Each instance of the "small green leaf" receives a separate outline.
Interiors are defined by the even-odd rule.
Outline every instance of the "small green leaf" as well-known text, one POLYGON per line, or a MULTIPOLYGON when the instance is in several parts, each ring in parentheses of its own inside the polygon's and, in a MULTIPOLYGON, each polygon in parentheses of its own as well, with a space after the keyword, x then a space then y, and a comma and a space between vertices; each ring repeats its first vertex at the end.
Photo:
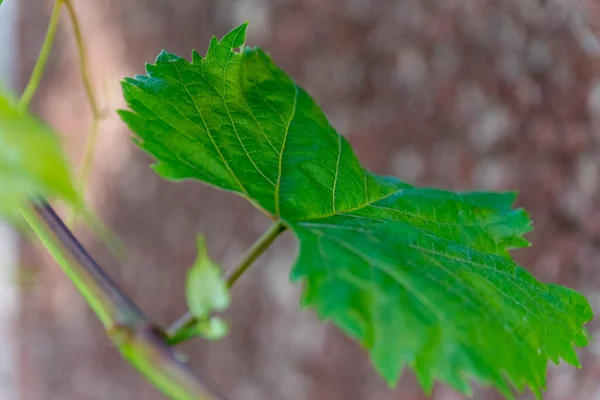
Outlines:
POLYGON ((208 255, 204 238, 199 236, 197 242, 198 252, 197 259, 188 273, 187 284, 187 299, 190 312, 198 321, 188 329, 178 333, 176 337, 170 338, 174 342, 179 342, 195 336, 200 336, 210 340, 217 340, 227 335, 228 331, 228 324, 219 317, 209 317, 213 311, 222 311, 228 308, 230 303, 230 297, 227 285, 222 276, 220 267, 212 261, 208 255))
POLYGON ((188 273, 187 284, 187 296, 188 304, 191 314, 200 319, 205 319, 212 311, 223 311, 230 305, 230 297, 226 283, 222 278, 220 267, 212 261, 208 255, 204 239, 200 236, 198 239, 198 255, 194 264, 188 273))
POLYGON ((275 220, 280 220, 294 232, 299 242, 298 257, 292 271, 292 280, 304 283, 302 305, 312 307, 324 321, 330 321, 366 348, 377 371, 394 387, 403 368, 411 366, 424 389, 430 393, 436 379, 449 384, 464 393, 471 393, 471 378, 494 386, 508 397, 528 386, 539 396, 544 388, 548 359, 557 363, 561 358, 574 365, 579 365, 573 346, 587 346, 590 337, 583 325, 593 317, 590 306, 581 294, 560 286, 543 284, 513 262, 508 250, 529 245, 523 236, 532 226, 525 211, 512 209, 515 193, 454 192, 414 187, 395 178, 374 175, 362 167, 349 143, 333 129, 314 100, 276 65, 261 49, 244 47, 246 23, 219 40, 212 38, 205 58, 193 51, 192 62, 164 51, 147 69, 147 75, 126 79, 121 86, 129 109, 119 114, 137 136, 136 143, 158 161, 153 167, 160 176, 172 180, 195 179, 243 196, 275 220))
POLYGON ((11 213, 15 211, 26 201, 39 196, 50 197, 58 197, 72 204, 77 204, 77 196, 72 180, 68 164, 63 154, 58 137, 48 128, 31 115, 16 108, 16 100, 4 91, 0 90, 0 213, 11 213))

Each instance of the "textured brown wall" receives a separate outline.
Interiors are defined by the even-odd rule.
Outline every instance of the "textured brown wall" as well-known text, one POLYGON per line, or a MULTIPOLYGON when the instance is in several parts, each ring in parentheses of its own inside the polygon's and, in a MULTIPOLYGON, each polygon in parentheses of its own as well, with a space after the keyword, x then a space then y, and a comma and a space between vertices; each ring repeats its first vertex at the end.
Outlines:
MULTIPOLYGON (((193 47, 203 53, 212 34, 222 35, 242 20, 251 20, 248 44, 260 44, 292 76, 315 96, 339 131, 348 137, 366 166, 379 173, 394 174, 414 183, 456 189, 521 190, 520 203, 532 213, 536 229, 529 237, 535 246, 516 253, 517 259, 544 281, 561 283, 583 290, 596 309, 600 284, 600 156, 598 147, 600 130, 600 5, 597 1, 485 0, 203 0, 74 0, 82 20, 96 86, 111 113, 103 123, 88 197, 95 209, 121 237, 129 252, 120 264, 85 232, 80 233, 101 262, 155 320, 166 325, 184 311, 182 291, 186 269, 194 261, 196 232, 205 232, 211 253, 227 267, 269 225, 267 220, 238 198, 193 183, 171 184, 162 181, 147 168, 149 159, 136 150, 113 110, 123 106, 118 85, 120 77, 143 72, 143 63, 153 60, 162 47, 187 57, 193 47)), ((235 289, 233 306, 229 314, 234 330, 229 338, 217 344, 196 341, 184 347, 197 371, 211 375, 235 399, 410 400, 423 398, 409 373, 402 378, 396 391, 387 390, 371 369, 362 350, 332 329, 320 327, 312 313, 297 311, 298 290, 286 282, 294 251, 293 239, 286 234, 235 289)), ((59 400, 162 399, 113 350, 95 319, 59 269, 42 253, 24 246, 25 266, 35 272, 36 284, 24 291, 21 323, 22 385, 25 400, 59 400)), ((65 135, 70 153, 78 163, 90 116, 79 78, 70 24, 65 19, 34 109, 65 135)), ((597 344, 582 353, 583 371, 563 366, 551 369, 547 399, 594 399, 600 394, 600 364, 597 344)), ((31 0, 22 3, 21 40, 22 81, 23 85, 39 50, 51 2, 31 0)), ((448 400, 462 398, 445 387, 437 387, 432 398, 448 400)), ((477 389, 476 399, 494 399, 493 393, 477 389)))

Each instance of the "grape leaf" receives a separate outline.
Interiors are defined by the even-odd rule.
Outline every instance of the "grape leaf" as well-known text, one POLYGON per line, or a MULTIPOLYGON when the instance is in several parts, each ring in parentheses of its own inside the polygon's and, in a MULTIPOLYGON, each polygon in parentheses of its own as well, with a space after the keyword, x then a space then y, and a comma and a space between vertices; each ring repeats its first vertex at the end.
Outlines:
POLYGON ((470 394, 470 378, 494 386, 508 397, 528 386, 539 396, 545 387, 545 373, 548 360, 579 364, 573 346, 586 346, 590 337, 582 325, 593 317, 587 300, 575 291, 560 286, 543 284, 513 262, 507 250, 530 245, 522 236, 532 228, 526 212, 512 209, 515 193, 456 192, 414 187, 393 177, 381 177, 364 170, 348 142, 333 129, 314 100, 270 59, 260 48, 244 47, 246 27, 244 23, 219 40, 213 37, 205 58, 193 50, 191 62, 164 50, 146 69, 147 75, 124 79, 122 86, 128 109, 119 111, 122 119, 136 135, 136 143, 158 161, 153 167, 160 176, 173 181, 193 179, 242 195, 271 217, 282 221, 298 236, 299 253, 291 274, 292 280, 304 283, 302 305, 313 307, 321 318, 332 322, 368 349, 374 367, 392 387, 405 366, 411 366, 424 389, 429 393, 436 379, 470 394))
POLYGON ((73 185, 69 168, 62 151, 58 137, 48 128, 31 115, 16 108, 16 101, 8 94, 0 89, 0 213, 11 213, 17 210, 25 201, 38 196, 52 197, 57 196, 74 205, 77 201, 77 196, 73 185))

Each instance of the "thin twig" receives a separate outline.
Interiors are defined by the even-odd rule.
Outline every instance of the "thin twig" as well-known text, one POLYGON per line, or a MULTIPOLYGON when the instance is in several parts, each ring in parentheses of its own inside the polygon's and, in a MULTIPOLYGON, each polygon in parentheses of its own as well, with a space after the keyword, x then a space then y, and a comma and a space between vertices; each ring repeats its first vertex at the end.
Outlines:
POLYGON ((67 9, 70 19, 72 23, 77 46, 83 84, 88 101, 91 107, 94 118, 100 119, 102 114, 95 97, 90 75, 85 47, 85 42, 82 35, 79 20, 74 8, 71 0, 61 0, 67 9))
POLYGON ((60 15, 62 0, 57 0, 54 5, 47 30, 40 52, 28 83, 20 99, 17 107, 21 110, 26 110, 39 86, 52 46, 53 41, 57 30, 60 15))
MULTIPOLYGON (((235 265, 235 266, 228 271, 225 278, 229 288, 231 288, 243 274, 264 252, 273 242, 286 228, 286 227, 280 219, 272 225, 242 256, 235 265)), ((181 333, 193 327, 198 321, 194 316, 187 312, 175 322, 167 329, 167 336, 171 338, 186 337, 181 333)), ((171 345, 178 342, 175 340, 170 340, 171 345)))
MULTIPOLYGON (((65 6, 72 24, 76 43, 82 81, 88 102, 92 112, 92 120, 89 133, 87 137, 78 179, 78 183, 82 194, 83 192, 90 172, 94 157, 94 151, 98 138, 99 121, 103 118, 104 113, 100 108, 94 92, 84 39, 81 30, 81 25, 77 14, 71 0, 61 0, 65 6)), ((72 226, 75 218, 75 213, 72 213, 67 220, 67 225, 72 226)))

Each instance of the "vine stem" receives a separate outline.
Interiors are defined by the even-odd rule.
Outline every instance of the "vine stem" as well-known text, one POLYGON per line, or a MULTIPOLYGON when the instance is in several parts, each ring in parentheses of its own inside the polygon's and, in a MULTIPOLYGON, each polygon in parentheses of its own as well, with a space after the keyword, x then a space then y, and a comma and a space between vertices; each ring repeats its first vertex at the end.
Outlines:
MULTIPOLYGON (((271 225, 271 226, 241 257, 238 261, 227 273, 225 278, 228 288, 232 287, 244 273, 264 252, 286 228, 285 224, 280 219, 271 225)), ((179 342, 178 338, 187 337, 184 332, 193 327, 198 321, 193 315, 187 312, 167 329, 167 334, 170 344, 175 344, 179 342)))
POLYGON ((23 207, 20 211, 22 216, 67 275, 72 281, 106 328, 110 328, 115 321, 135 325, 147 320, 143 313, 104 272, 64 224, 49 204, 42 202, 28 207, 23 207))
POLYGON ((96 289, 96 285, 91 285, 87 283, 90 278, 90 274, 83 270, 80 265, 73 262, 73 260, 64 253, 59 240, 52 233, 34 207, 30 206, 23 206, 20 211, 21 215, 48 251, 75 285, 105 327, 109 326, 115 311, 107 298, 103 298, 103 292, 96 289))
POLYGON ((17 108, 21 110, 26 110, 39 86, 52 46, 57 29, 60 15, 61 7, 63 0, 57 0, 54 5, 45 37, 38 57, 27 85, 18 103, 17 108))

